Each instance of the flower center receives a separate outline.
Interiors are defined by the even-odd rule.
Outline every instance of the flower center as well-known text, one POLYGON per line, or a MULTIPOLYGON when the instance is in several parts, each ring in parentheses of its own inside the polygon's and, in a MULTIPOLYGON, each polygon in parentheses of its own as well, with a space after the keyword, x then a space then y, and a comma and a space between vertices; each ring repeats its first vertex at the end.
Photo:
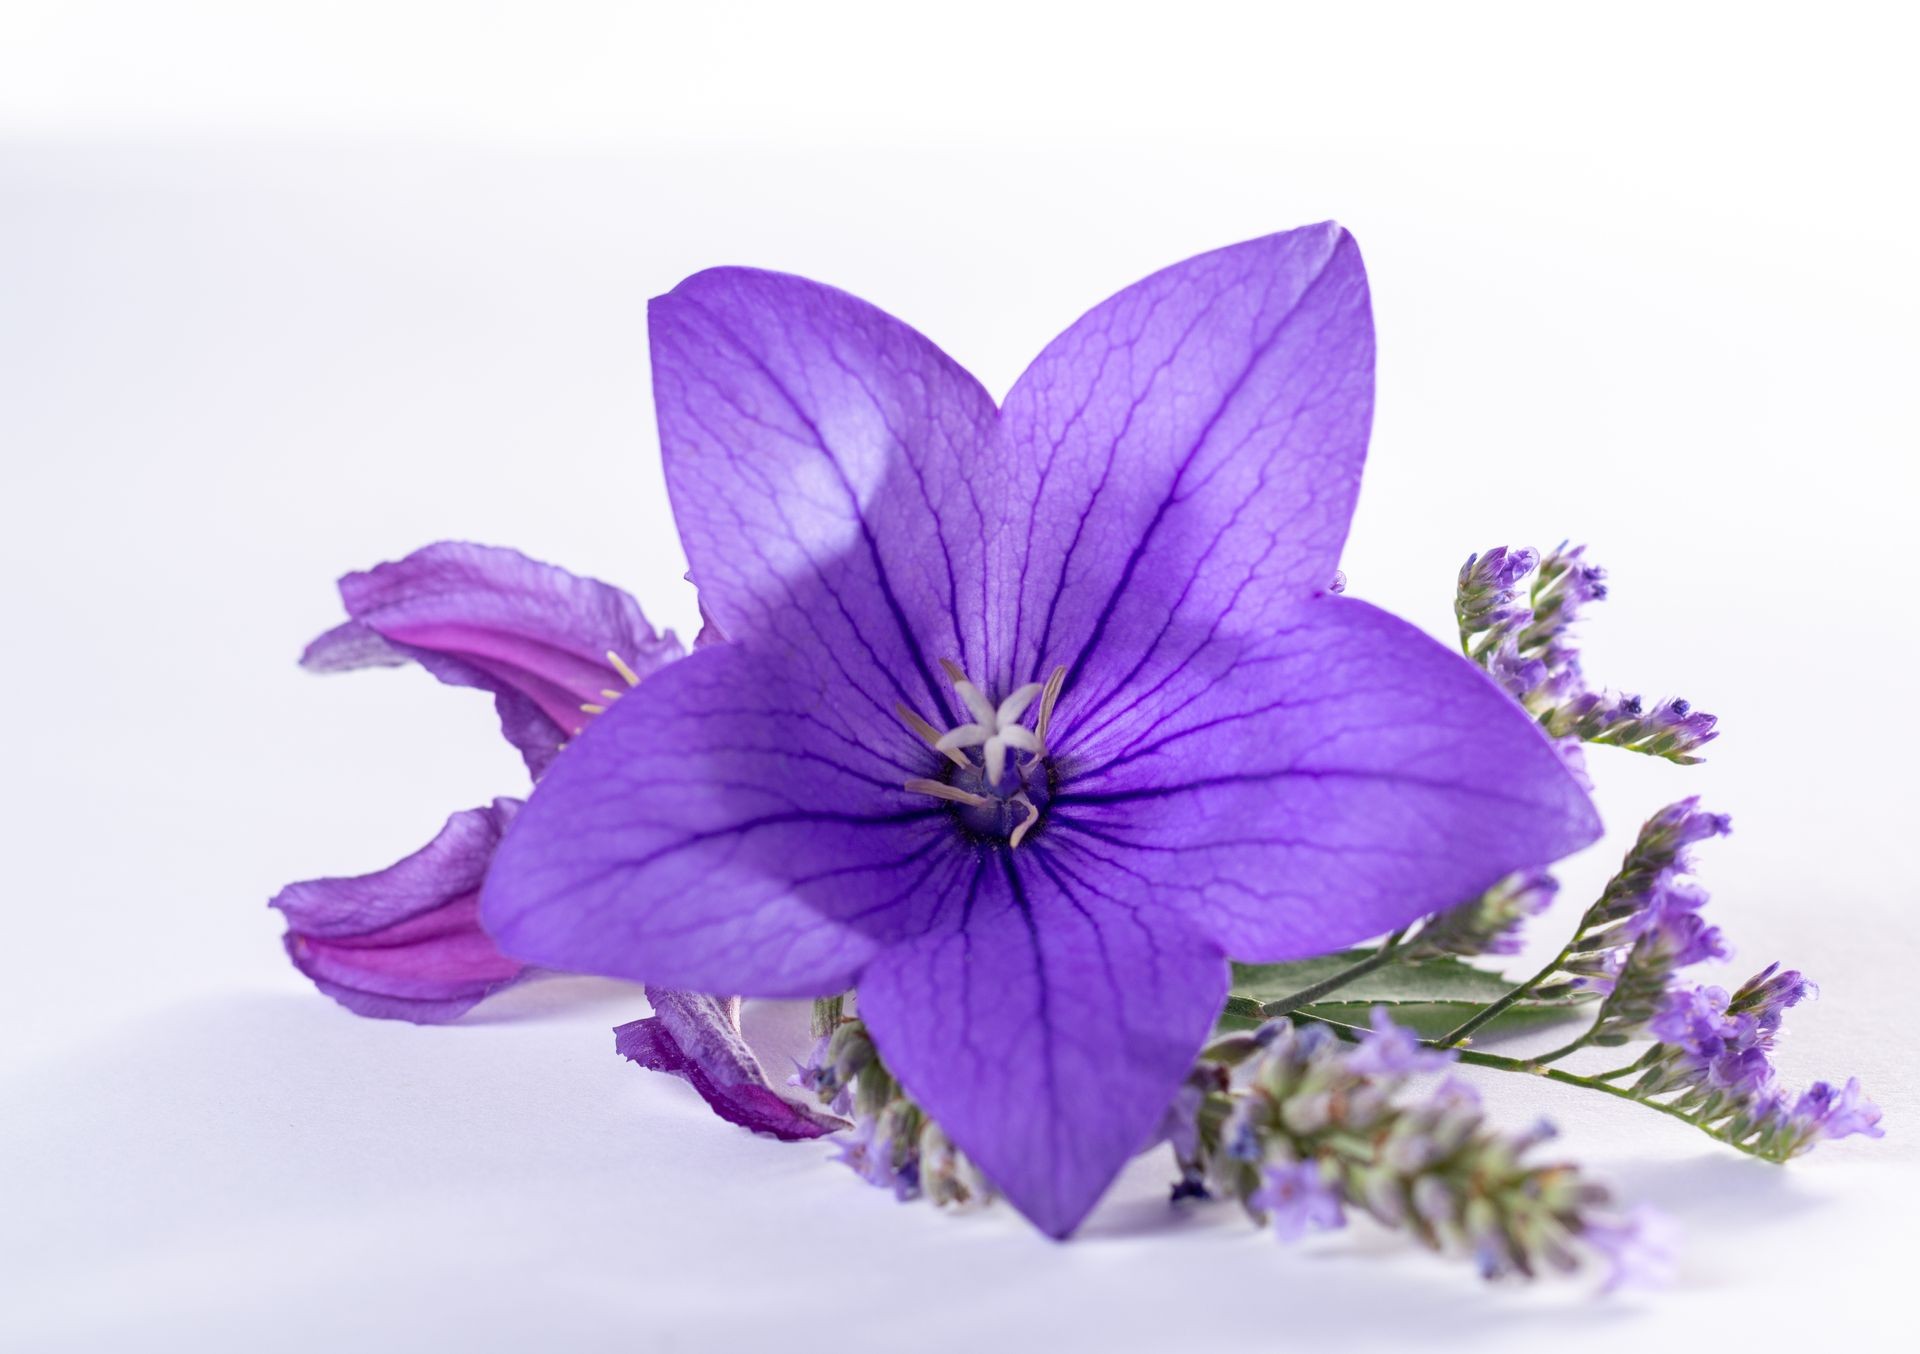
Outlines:
POLYGON ((1066 675, 1065 667, 1056 667, 1045 683, 1023 684, 996 704, 951 659, 941 663, 972 720, 944 733, 904 705, 897 707, 902 718, 925 742, 949 760, 943 779, 919 778, 906 782, 905 789, 939 798, 951 804, 956 818, 971 834, 1017 846, 1041 820, 1050 792, 1051 768, 1045 741, 1053 709, 1066 675), (1022 720, 1038 699, 1036 724, 1029 728, 1022 720))

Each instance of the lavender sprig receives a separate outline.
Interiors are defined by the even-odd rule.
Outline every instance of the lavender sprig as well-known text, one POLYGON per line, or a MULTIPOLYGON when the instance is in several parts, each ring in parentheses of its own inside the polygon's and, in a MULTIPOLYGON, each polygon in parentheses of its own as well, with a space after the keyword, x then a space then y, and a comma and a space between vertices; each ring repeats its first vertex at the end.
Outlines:
POLYGON ((852 1116, 855 1126, 836 1157, 868 1183, 891 1190, 900 1201, 924 1197, 938 1206, 964 1206, 983 1203, 993 1197, 993 1187, 936 1123, 910 1099, 882 1063, 862 1021, 840 1018, 840 997, 816 1002, 816 1028, 829 1021, 836 1022, 819 1035, 808 1061, 800 1065, 789 1083, 812 1092, 836 1113, 852 1116))
POLYGON ((1521 951, 1520 931, 1526 921, 1548 910, 1557 895, 1560 886, 1551 874, 1535 870, 1511 874, 1477 897, 1430 917, 1403 949, 1404 956, 1411 961, 1448 956, 1467 958, 1483 955, 1511 955, 1521 951))
POLYGON ((1232 1196, 1283 1240, 1345 1225, 1347 1209, 1360 1210, 1439 1252, 1471 1255, 1486 1278, 1574 1269, 1589 1255, 1608 1260, 1617 1283, 1658 1268, 1655 1229, 1645 1220, 1613 1211, 1606 1191, 1568 1164, 1532 1164, 1527 1156, 1553 1134, 1546 1124, 1516 1135, 1489 1128, 1473 1088, 1450 1076, 1422 1097, 1403 1093, 1410 1077, 1444 1068, 1450 1056, 1426 1048, 1376 1010, 1373 1029, 1357 1048, 1343 1043, 1326 1024, 1273 1021, 1251 1033, 1227 1036, 1204 1052, 1177 1107, 1185 1121, 1171 1130, 1182 1172, 1174 1197, 1232 1196))

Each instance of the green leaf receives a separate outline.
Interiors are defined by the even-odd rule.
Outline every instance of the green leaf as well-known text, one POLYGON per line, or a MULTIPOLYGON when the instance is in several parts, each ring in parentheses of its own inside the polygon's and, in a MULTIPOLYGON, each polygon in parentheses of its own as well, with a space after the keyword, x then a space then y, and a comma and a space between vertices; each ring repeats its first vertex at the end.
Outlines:
MULTIPOLYGON (((1373 1006, 1386 1006, 1395 1020, 1427 1038, 1445 1033, 1509 991, 1514 984, 1505 977, 1454 958, 1439 958, 1416 962, 1391 963, 1359 977, 1304 1010, 1305 1014, 1365 1026, 1373 1006)), ((1234 966, 1232 992, 1220 1021, 1221 1029, 1245 1029, 1260 1023, 1259 1006, 1277 1002, 1333 976, 1369 956, 1370 950, 1352 950, 1290 963, 1234 966)), ((1585 993, 1548 998, 1524 998, 1482 1029, 1484 1033, 1516 1032, 1559 1022, 1580 1015, 1593 998, 1585 993)))

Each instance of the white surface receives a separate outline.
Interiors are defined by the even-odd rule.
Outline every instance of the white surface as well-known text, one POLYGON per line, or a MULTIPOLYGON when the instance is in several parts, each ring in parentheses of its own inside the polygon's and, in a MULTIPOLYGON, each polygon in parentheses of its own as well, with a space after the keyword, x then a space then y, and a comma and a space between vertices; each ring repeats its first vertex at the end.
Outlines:
POLYGON ((0 441, 10 769, 1 793, 10 966, 0 997, 0 1345, 23 1349, 730 1349, 777 1338, 783 1347, 1134 1349, 1672 1347, 1725 1334, 1842 1342, 1905 1309, 1920 1196, 1909 987, 1915 954, 1912 534, 1918 332, 1908 31, 1865 9, 1789 25, 1755 10, 1285 9, 1032 12, 969 6, 963 23, 896 6, 847 16, 573 5, 496 11, 0 5, 0 441), (1490 1075, 1482 1083, 1513 1123, 1551 1113, 1571 1154, 1689 1229, 1680 1287, 1661 1297, 1596 1305, 1583 1282, 1498 1291, 1367 1226, 1286 1252, 1230 1216, 1169 1217, 1164 1162, 1139 1162, 1074 1244, 1046 1244, 1004 1210, 956 1220, 858 1186, 819 1146, 781 1147, 715 1122, 684 1087, 617 1062, 607 1027, 641 1011, 632 992, 585 982, 521 991, 451 1030, 359 1022, 314 994, 283 964, 265 898, 286 879, 377 867, 425 841, 445 813, 523 785, 484 699, 406 672, 314 681, 291 666, 301 643, 336 618, 330 578, 445 535, 508 543, 633 588, 655 619, 690 633, 694 617, 657 472, 645 371, 644 299, 714 262, 783 266, 849 287, 916 323, 998 389, 1079 310, 1150 269, 1210 246, 1335 214, 1356 231, 1372 269, 1381 346, 1378 436, 1347 565, 1355 590, 1441 632, 1458 559, 1493 542, 1589 539, 1616 587, 1587 630, 1600 678, 1693 698, 1725 720, 1711 763, 1691 771, 1596 754, 1610 841, 1568 870, 1574 896, 1603 876, 1639 815, 1690 790, 1736 815, 1738 835, 1704 852, 1714 911, 1742 949, 1730 978, 1778 955, 1823 980, 1781 1057, 1793 1080, 1858 1071, 1889 1114, 1885 1142, 1836 1144, 1784 1172, 1739 1158, 1643 1110, 1490 1075))

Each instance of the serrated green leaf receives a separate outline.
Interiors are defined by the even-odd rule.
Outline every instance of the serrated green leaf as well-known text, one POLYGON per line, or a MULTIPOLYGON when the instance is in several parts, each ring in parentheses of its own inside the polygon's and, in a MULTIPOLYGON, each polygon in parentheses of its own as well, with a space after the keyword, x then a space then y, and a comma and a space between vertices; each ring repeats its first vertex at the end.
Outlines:
MULTIPOLYGON (((1412 963, 1391 963, 1357 978, 1305 1009, 1303 1013, 1352 1024, 1366 1025, 1372 1006, 1387 1006, 1395 1020, 1427 1038, 1443 1034, 1509 991, 1514 984, 1503 976, 1451 957, 1412 963)), ((1331 977, 1367 957, 1371 951, 1355 950, 1282 964, 1234 965, 1232 993, 1219 1023, 1222 1029, 1246 1029, 1258 1024, 1257 1006, 1279 1001, 1331 977)), ((1592 999, 1584 993, 1549 998, 1530 998, 1516 1003, 1483 1028, 1483 1033, 1513 1032, 1555 1023, 1580 1015, 1592 999)))

